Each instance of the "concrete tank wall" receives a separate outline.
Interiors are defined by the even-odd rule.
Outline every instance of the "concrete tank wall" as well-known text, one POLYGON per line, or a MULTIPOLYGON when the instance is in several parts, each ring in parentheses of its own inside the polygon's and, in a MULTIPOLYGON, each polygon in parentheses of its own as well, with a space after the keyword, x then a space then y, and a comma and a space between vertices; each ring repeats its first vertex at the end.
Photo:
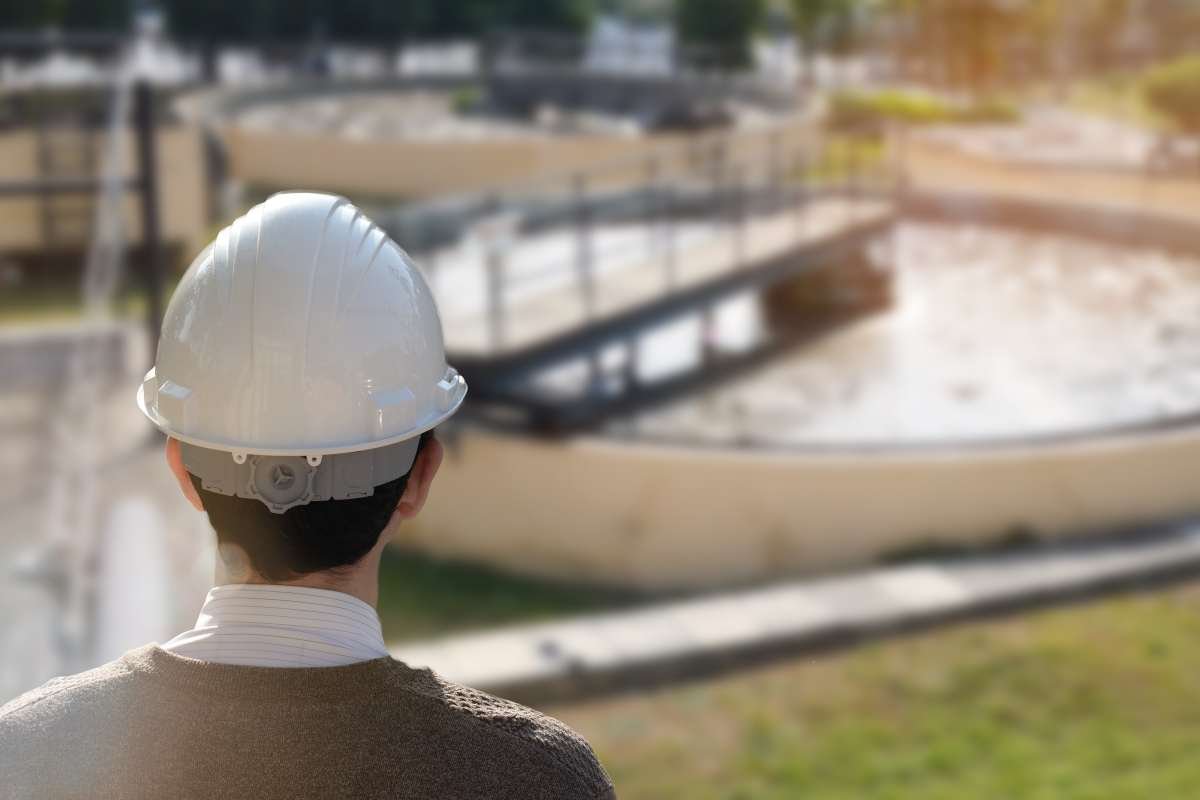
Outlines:
MULTIPOLYGON (((157 144, 161 221, 164 240, 179 244, 189 255, 205 245, 208 231, 206 199, 207 193, 201 137, 197 130, 184 127, 160 128, 157 144)), ((0 252, 39 251, 51 246, 85 246, 86 240, 49 243, 44 241, 41 212, 42 199, 38 194, 0 198, 0 252)), ((0 133, 0 182, 23 182, 38 180, 37 135, 31 129, 0 133)), ((128 191, 125 201, 126 236, 130 242, 140 242, 140 199, 136 191, 128 191)), ((137 166, 134 138, 130 133, 124 157, 127 175, 135 175, 137 166)))
POLYGON ((628 160, 615 168, 609 176, 612 183, 645 181, 645 165, 634 160, 659 150, 701 148, 708 142, 725 141, 730 156, 759 164, 767 160, 766 142, 771 135, 792 137, 803 134, 807 127, 798 119, 767 129, 756 128, 701 136, 678 134, 639 136, 550 136, 502 137, 474 140, 420 141, 402 138, 357 140, 331 135, 311 135, 223 126, 219 131, 228 155, 230 176, 243 182, 274 188, 285 187, 327 190, 354 196, 360 194, 415 198, 431 198, 512 184, 628 160))
POLYGON ((403 535, 404 542, 438 555, 469 557, 525 573, 657 589, 708 586, 863 563, 918 542, 940 541, 956 545, 985 544, 1019 527, 1053 537, 1200 512, 1200 429, 1006 447, 857 454, 789 453, 647 445, 592 437, 557 444, 468 429, 451 445, 426 511, 403 535))

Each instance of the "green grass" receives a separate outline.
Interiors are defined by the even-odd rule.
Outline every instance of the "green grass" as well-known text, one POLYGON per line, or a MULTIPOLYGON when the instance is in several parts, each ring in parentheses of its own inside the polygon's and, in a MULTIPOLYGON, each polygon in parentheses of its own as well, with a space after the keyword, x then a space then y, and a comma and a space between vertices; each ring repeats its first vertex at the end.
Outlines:
POLYGON ((431 637, 463 630, 548 618, 555 616, 628 605, 636 601, 639 596, 614 590, 520 577, 464 562, 438 560, 420 554, 387 550, 381 563, 379 609, 386 641, 431 637))
POLYGON ((879 642, 841 654, 802 659, 708 682, 550 711, 587 736, 610 771, 622 798, 865 798, 939 800, 1001 798, 1090 800, 1196 797, 1200 779, 1200 585, 1152 595, 1122 598, 995 622, 969 624, 907 638, 879 642))
POLYGON ((978 98, 966 103, 955 103, 932 94, 894 90, 871 92, 839 92, 830 97, 827 123, 832 128, 846 130, 879 127, 889 120, 916 125, 946 123, 1014 123, 1020 121, 1020 112, 1017 106, 1005 99, 997 97, 978 98))
MULTIPOLYGON (((74 279, 70 281, 50 281, 32 285, 17 284, 0 288, 0 326, 11 325, 15 326, 74 320, 82 315, 81 285, 74 279)), ((146 312, 147 294, 139 287, 128 287, 117 293, 112 306, 113 314, 118 318, 142 319, 146 312)), ((164 311, 180 275, 172 274, 166 277, 162 305, 164 311)))
POLYGON ((20 285, 9 287, 0 292, 0 325, 63 320, 77 318, 81 312, 80 290, 78 286, 53 284, 43 286, 29 287, 20 285))

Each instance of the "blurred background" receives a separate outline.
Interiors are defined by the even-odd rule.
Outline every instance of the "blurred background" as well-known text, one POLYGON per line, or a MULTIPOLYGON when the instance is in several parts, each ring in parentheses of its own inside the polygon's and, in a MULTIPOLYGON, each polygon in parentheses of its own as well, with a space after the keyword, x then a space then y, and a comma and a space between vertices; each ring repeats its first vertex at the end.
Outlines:
POLYGON ((1200 775, 1200 683, 1196 676, 1200 558, 1193 541, 1200 469, 1200 3, 1195 0, 249 0, 245 2, 28 0, 0 7, 0 682, 0 699, 191 627, 213 573, 212 533, 180 498, 133 395, 152 359, 163 307, 182 271, 221 227, 276 190, 340 192, 369 212, 417 261, 439 301, 449 357, 472 387, 465 411, 441 432, 448 456, 428 509, 384 560, 380 614, 396 655, 545 708, 589 737, 624 797, 1188 797, 1200 775))

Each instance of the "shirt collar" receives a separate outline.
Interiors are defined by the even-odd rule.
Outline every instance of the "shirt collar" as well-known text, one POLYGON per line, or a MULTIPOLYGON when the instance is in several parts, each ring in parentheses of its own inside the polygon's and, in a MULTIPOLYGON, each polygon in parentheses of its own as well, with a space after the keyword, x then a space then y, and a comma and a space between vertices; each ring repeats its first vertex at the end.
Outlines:
POLYGON ((174 638, 162 647, 178 654, 218 663, 302 667, 342 665, 387 656, 378 615, 370 605, 346 593, 307 587, 267 584, 229 584, 215 587, 209 591, 194 628, 174 638))

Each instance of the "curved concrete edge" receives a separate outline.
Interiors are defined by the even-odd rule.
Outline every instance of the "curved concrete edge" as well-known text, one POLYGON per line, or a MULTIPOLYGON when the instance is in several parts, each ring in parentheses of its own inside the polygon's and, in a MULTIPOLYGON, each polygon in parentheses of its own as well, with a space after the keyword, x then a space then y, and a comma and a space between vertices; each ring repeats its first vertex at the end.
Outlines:
POLYGON ((686 72, 669 76, 635 73, 627 74, 562 66, 510 70, 482 68, 403 75, 382 75, 371 77, 310 78, 302 80, 266 80, 245 85, 206 86, 181 94, 175 104, 177 112, 188 118, 225 116, 255 105, 307 98, 375 92, 436 90, 447 91, 486 83, 503 95, 527 95, 521 98, 526 104, 541 98, 574 100, 590 92, 600 97, 623 97, 658 98, 660 106, 683 96, 710 100, 715 96, 734 98, 771 107, 792 108, 796 99, 793 86, 752 76, 717 76, 686 72))
POLYGON ((710 675, 772 658, 824 650, 944 623, 1151 586, 1200 575, 1200 526, 1193 522, 1110 540, 1083 542, 1061 547, 1032 547, 1017 553, 906 565, 661 604, 626 612, 599 614, 395 646, 392 655, 413 665, 430 667, 448 678, 527 703, 560 702, 596 694, 710 675))
POLYGON ((968 222, 1049 234, 1072 235, 1121 247, 1166 249, 1191 254, 1200 253, 1200 223, 1186 213, 1172 215, 1119 204, 1102 205, 1095 202, 1069 202, 1058 199, 1041 199, 965 190, 933 190, 917 188, 903 193, 900 197, 899 209, 904 218, 942 222, 968 222))
POLYGON ((698 136, 681 133, 662 133, 632 136, 603 134, 500 136, 478 139, 427 140, 398 138, 352 139, 332 134, 261 130, 223 121, 215 125, 228 153, 230 174, 240 181, 265 186, 312 186, 351 194, 426 199, 494 189, 528 188, 543 182, 567 179, 574 170, 596 170, 598 164, 613 167, 604 172, 603 183, 618 185, 645 181, 644 159, 657 154, 666 162, 687 162, 698 142, 723 140, 731 158, 761 163, 770 137, 801 137, 812 124, 801 115, 789 115, 767 126, 750 125, 730 131, 708 132, 698 136))
POLYGON ((437 555, 477 559, 520 573, 657 590, 733 584, 867 563, 917 545, 981 546, 1021 530, 1049 539, 1200 513, 1195 475, 1200 474, 1200 428, 1126 434, 1094 439, 957 450, 923 450, 870 453, 817 453, 661 446, 585 437, 564 442, 541 441, 468 428, 452 442, 430 504, 404 537, 406 542, 437 555))
POLYGON ((389 91, 451 90, 478 83, 479 75, 448 73, 443 75, 401 77, 397 76, 356 79, 313 79, 299 81, 269 80, 242 85, 201 86, 193 90, 181 93, 175 99, 173 107, 181 117, 194 121, 204 121, 226 117, 239 111, 256 105, 322 97, 389 91))
MULTIPOLYGON (((1113 210, 1144 221, 1151 217, 1200 223, 1200 184, 1186 175, 1163 176, 1090 170, 1048 171, 1044 169, 1008 163, 934 146, 908 136, 898 155, 911 185, 923 191, 957 193, 966 190, 996 199, 1007 198, 1017 202, 1041 202, 1113 210)), ((1136 224, 1127 218, 1120 226, 1124 228, 1136 224)))

